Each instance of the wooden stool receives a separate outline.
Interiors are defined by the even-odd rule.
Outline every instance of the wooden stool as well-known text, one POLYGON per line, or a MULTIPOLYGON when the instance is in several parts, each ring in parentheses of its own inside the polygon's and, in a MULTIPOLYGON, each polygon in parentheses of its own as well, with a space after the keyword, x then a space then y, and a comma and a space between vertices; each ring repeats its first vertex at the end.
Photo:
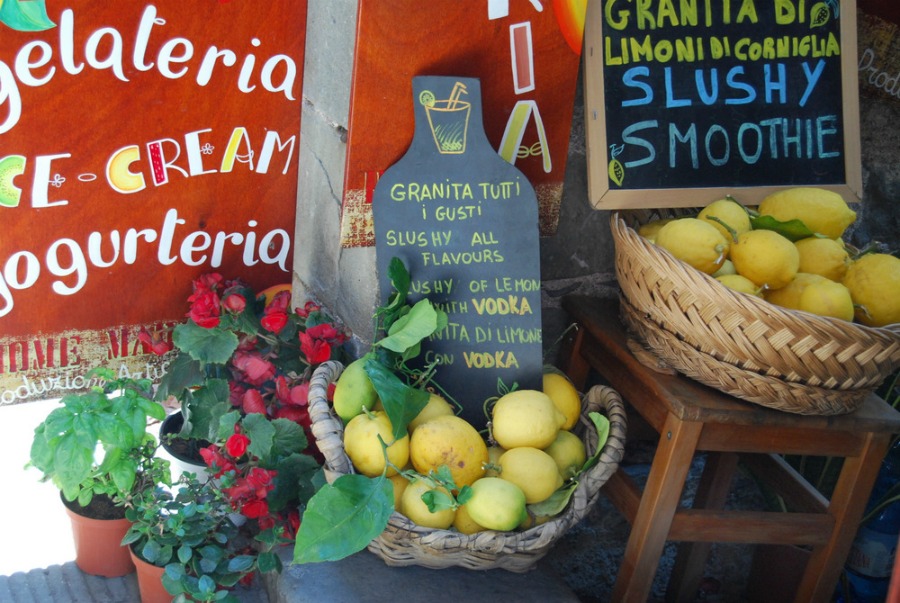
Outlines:
POLYGON ((680 375, 666 375, 646 367, 630 352, 616 301, 580 296, 564 297, 563 307, 579 326, 560 357, 561 367, 582 390, 591 368, 597 371, 659 435, 659 442, 643 492, 620 468, 602 489, 632 526, 613 594, 613 601, 646 601, 666 540, 682 541, 668 590, 670 601, 693 601, 712 542, 810 545, 812 552, 796 594, 795 602, 830 601, 892 434, 900 432, 900 414, 873 393, 854 413, 837 416, 803 416, 770 409, 733 398, 680 375), (723 508, 739 458, 782 496, 793 512, 727 511, 723 508), (781 454, 843 457, 844 463, 830 502, 782 459, 781 454), (679 501, 692 460, 697 451, 708 455, 692 508, 680 508, 679 501))

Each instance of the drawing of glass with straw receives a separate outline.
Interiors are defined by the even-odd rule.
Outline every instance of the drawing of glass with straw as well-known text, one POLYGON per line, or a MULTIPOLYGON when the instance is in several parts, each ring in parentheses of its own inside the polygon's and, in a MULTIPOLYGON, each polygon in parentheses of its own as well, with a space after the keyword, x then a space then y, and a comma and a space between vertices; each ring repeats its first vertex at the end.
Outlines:
POLYGON ((419 94, 419 101, 425 108, 428 120, 438 151, 442 154, 465 154, 467 129, 471 107, 471 103, 458 100, 461 95, 467 93, 466 86, 461 82, 456 82, 448 99, 444 100, 436 100, 434 94, 426 89, 419 94))

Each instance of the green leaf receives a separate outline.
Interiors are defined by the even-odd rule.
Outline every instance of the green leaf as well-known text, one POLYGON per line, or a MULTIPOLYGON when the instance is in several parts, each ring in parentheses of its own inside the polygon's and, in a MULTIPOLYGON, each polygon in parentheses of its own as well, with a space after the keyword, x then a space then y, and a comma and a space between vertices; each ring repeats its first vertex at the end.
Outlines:
POLYGON ((161 547, 156 541, 150 540, 144 546, 140 552, 140 556, 152 564, 156 564, 160 557, 161 547))
POLYGON ((282 572, 283 565, 278 555, 271 552, 263 552, 259 554, 257 562, 258 568, 261 573, 278 572, 282 572))
POLYGON ((295 544, 293 563, 304 563, 339 560, 364 549, 386 526, 393 510, 393 487, 390 481, 383 476, 372 478, 357 474, 348 474, 340 477, 332 484, 325 486, 311 498, 304 513, 295 544))
POLYGON ((57 445, 53 468, 57 481, 56 485, 65 491, 71 491, 78 488, 83 481, 87 479, 91 473, 93 465, 93 448, 87 448, 80 442, 77 433, 71 432, 61 437, 57 445))
POLYGON ((56 27, 55 23, 49 19, 45 6, 45 0, 0 0, 0 20, 12 29, 19 31, 41 31, 56 27))
POLYGON ((244 573, 252 569, 255 561, 254 555, 240 555, 229 560, 227 567, 229 572, 233 572, 244 573))
POLYGON ((191 436, 212 441, 216 439, 219 424, 221 417, 232 409, 229 399, 230 395, 227 381, 223 379, 209 379, 205 385, 195 390, 183 401, 182 410, 184 417, 185 425, 182 431, 184 435, 191 436))
POLYGON ((120 459, 117 463, 108 470, 113 482, 121 495, 127 495, 131 492, 136 480, 136 475, 138 467, 137 462, 133 459, 125 457, 120 459))
POLYGON ((430 395, 427 391, 410 387, 406 384, 389 369, 375 359, 370 359, 365 362, 364 368, 380 399, 393 428, 393 435, 396 440, 402 438, 406 433, 408 423, 418 415, 428 402, 430 395))
POLYGON ((528 510, 533 514, 537 516, 553 516, 559 514, 564 510, 577 487, 579 483, 572 481, 566 487, 558 489, 550 497, 539 503, 528 505, 528 510))
POLYGON ((401 354, 434 333, 437 327, 437 313, 430 300, 426 299, 421 300, 413 306, 409 313, 396 321, 391 327, 387 336, 374 344, 401 354))
POLYGON ((579 473, 587 470, 596 465, 599 460, 600 455, 608 439, 610 430, 610 423, 607 417, 597 412, 590 412, 588 416, 594 424, 597 431, 598 439, 596 451, 592 457, 587 460, 579 473))
POLYGON ((754 230, 772 230, 793 241, 818 235, 810 229, 799 219, 794 219, 787 221, 780 221, 773 217, 768 215, 760 215, 751 218, 751 225, 754 230))
MULTIPOLYGON (((135 441, 133 430, 128 422, 129 416, 123 417, 105 414, 97 414, 94 418, 94 423, 96 427, 97 436, 100 442, 112 446, 124 449, 129 449, 134 445, 135 441)), ((146 427, 146 420, 142 424, 141 437, 146 427)))
POLYGON ((179 397, 185 389, 203 384, 206 378, 201 365, 200 361, 194 359, 187 353, 179 352, 167 367, 167 371, 160 381, 155 397, 156 400, 165 400, 171 395, 179 397))
POLYGON ((270 451, 272 450, 276 429, 270 420, 264 415, 260 413, 252 413, 245 416, 242 421, 242 425, 245 434, 250 440, 248 447, 248 452, 253 455, 259 458, 266 458, 270 456, 270 451))
POLYGON ((295 453, 301 452, 307 447, 308 443, 307 438, 302 426, 292 420, 279 418, 270 422, 275 428, 275 434, 272 453, 278 456, 286 456, 295 453))
POLYGON ((237 348, 239 341, 237 335, 230 331, 215 329, 208 329, 200 326, 192 321, 176 325, 173 331, 173 342, 179 349, 187 351, 192 358, 202 363, 225 364, 237 348))
POLYGON ((193 550, 191 546, 183 545, 178 548, 177 552, 177 556, 180 562, 184 564, 188 563, 191 559, 193 555, 193 550))
POLYGON ((236 410, 233 410, 226 413, 219 418, 219 425, 216 440, 226 440, 234 433, 234 427, 241 418, 240 412, 236 410))
POLYGON ((430 512, 434 513, 443 510, 453 509, 457 506, 453 498, 445 492, 436 489, 432 489, 425 492, 421 495, 421 499, 425 504, 430 512))

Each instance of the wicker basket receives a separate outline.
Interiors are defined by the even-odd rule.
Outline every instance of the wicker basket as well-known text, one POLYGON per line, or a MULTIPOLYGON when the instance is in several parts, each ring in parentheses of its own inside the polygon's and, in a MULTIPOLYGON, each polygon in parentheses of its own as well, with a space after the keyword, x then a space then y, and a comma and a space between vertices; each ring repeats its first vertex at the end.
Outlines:
MULTIPOLYGON (((422 528, 397 512, 393 513, 385 530, 367 548, 391 566, 417 565, 437 569, 455 566, 480 570, 500 568, 515 572, 525 572, 547 553, 555 542, 587 513, 598 497, 600 488, 616 470, 624 452, 626 424, 625 412, 620 396, 613 389, 597 385, 585 395, 581 420, 574 431, 583 437, 589 456, 596 452, 597 432, 587 416, 589 411, 601 411, 610 419, 610 434, 596 465, 584 474, 565 511, 547 523, 519 532, 486 531, 468 535, 450 530, 422 528)), ((344 368, 340 363, 330 361, 317 368, 313 376, 309 394, 312 431, 325 460, 324 467, 328 481, 332 482, 341 475, 354 471, 342 445, 343 424, 333 413, 326 399, 327 386, 337 379, 344 368)))
POLYGON ((629 224, 617 213, 610 218, 616 253, 616 273, 622 292, 622 322, 658 357, 674 369, 698 381, 749 402, 792 413, 818 415, 834 415, 852 411, 888 376, 900 366, 900 325, 876 328, 778 307, 756 297, 732 291, 638 235, 634 229, 639 224, 658 217, 674 217, 678 214, 650 214, 645 211, 628 213, 629 224))

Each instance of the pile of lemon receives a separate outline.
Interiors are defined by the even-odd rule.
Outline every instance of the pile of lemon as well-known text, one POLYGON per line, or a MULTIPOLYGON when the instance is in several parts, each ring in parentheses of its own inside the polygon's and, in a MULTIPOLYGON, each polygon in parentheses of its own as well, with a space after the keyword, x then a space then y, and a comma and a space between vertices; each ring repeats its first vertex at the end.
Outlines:
POLYGON ((437 529, 453 529, 466 535, 485 530, 508 531, 527 528, 548 519, 553 515, 540 515, 534 511, 536 505, 547 500, 581 470, 587 460, 584 442, 569 430, 579 421, 581 400, 575 388, 563 374, 551 371, 544 374, 542 390, 517 390, 501 396, 493 405, 489 432, 484 436, 473 426, 454 412, 454 407, 439 395, 432 393, 426 407, 408 424, 407 435, 394 440, 390 421, 384 411, 364 409, 348 420, 344 430, 344 449, 357 471, 372 478, 386 474, 394 486, 394 509, 420 526, 437 529), (450 499, 451 493, 431 476, 442 469, 451 473, 453 484, 459 488, 471 487, 464 503, 434 510, 427 504, 429 493, 435 489, 450 499), (378 436, 388 447, 383 448, 378 436))
POLYGON ((900 258, 884 253, 867 253, 855 258, 841 239, 845 231, 855 220, 856 214, 838 193, 814 187, 795 187, 776 192, 763 199, 754 215, 771 217, 770 225, 799 221, 804 227, 800 232, 813 235, 791 240, 776 229, 753 227, 749 210, 730 197, 714 201, 702 209, 696 217, 657 220, 639 227, 640 234, 695 268, 714 277, 724 285, 739 292, 757 296, 779 306, 878 327, 900 322, 900 258))

